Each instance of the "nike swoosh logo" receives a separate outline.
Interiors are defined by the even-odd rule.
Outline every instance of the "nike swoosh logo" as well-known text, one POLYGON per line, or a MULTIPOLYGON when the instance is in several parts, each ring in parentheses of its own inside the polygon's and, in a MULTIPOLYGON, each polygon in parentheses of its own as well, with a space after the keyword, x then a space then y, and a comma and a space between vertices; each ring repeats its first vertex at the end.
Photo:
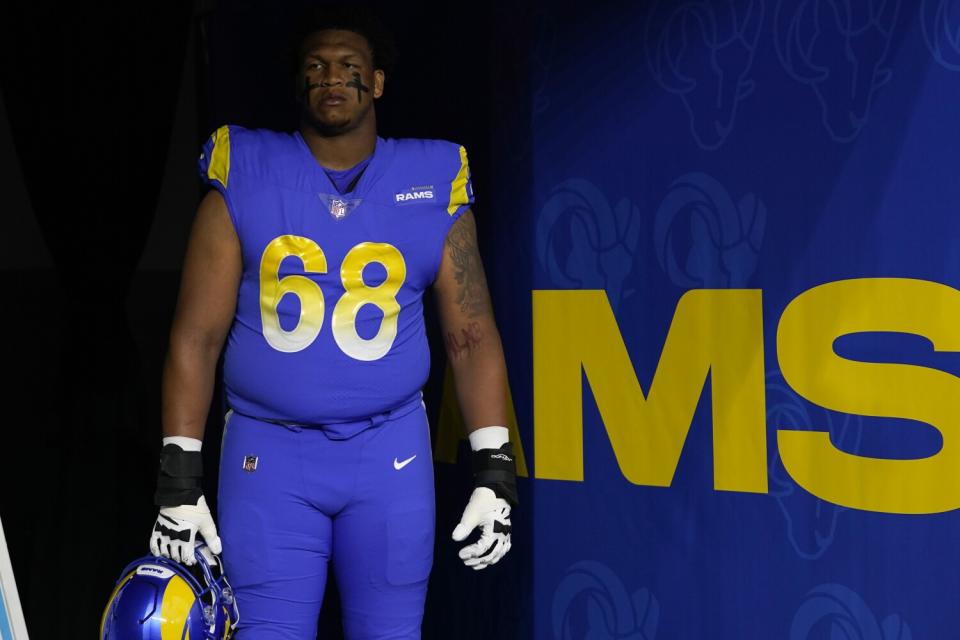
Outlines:
POLYGON ((393 463, 395 470, 401 470, 416 458, 416 455, 414 455, 409 458, 403 461, 399 461, 395 458, 393 463))

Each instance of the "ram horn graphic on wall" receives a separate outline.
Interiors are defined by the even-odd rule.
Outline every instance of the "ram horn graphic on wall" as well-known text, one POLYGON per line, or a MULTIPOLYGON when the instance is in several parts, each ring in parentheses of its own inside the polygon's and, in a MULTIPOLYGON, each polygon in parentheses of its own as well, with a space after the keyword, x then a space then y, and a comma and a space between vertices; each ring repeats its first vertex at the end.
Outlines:
POLYGON ((656 213, 654 233, 655 248, 660 266, 675 285, 685 288, 741 288, 746 286, 756 267, 764 235, 766 212, 764 204, 752 193, 746 193, 736 204, 729 193, 717 180, 703 173, 689 173, 675 180, 656 213))
MULTIPOLYGON (((785 520, 787 539, 798 556, 807 560, 815 560, 824 555, 834 542, 840 515, 848 509, 825 501, 811 494, 799 486, 788 473, 784 467, 776 447, 772 447, 769 468, 769 495, 775 498, 785 520)), ((766 380, 767 424, 775 429, 784 428, 814 430, 826 428, 833 443, 851 453, 859 452, 863 426, 861 417, 853 415, 837 415, 805 402, 786 383, 779 372, 768 373, 766 380), (811 416, 811 411, 815 412, 815 418, 811 416)))
POLYGON ((646 36, 648 65, 655 79, 662 88, 680 98, 689 116, 691 132, 696 143, 704 150, 719 149, 733 129, 739 106, 754 90, 754 82, 751 78, 755 50, 763 22, 764 4, 762 0, 708 2, 698 1, 675 2, 671 0, 661 0, 656 6, 648 24, 646 36))
POLYGON ((582 561, 569 567, 554 594, 552 604, 552 627, 554 640, 655 640, 659 616, 659 602, 646 588, 638 589, 630 596, 623 583, 610 568, 600 562, 582 561))
POLYGON ((960 71, 960 3, 955 0, 922 0, 921 7, 921 22, 924 38, 928 48, 936 61, 945 68, 955 71, 960 71))
POLYGON ((810 591, 796 613, 792 622, 789 640, 913 640, 909 625, 897 614, 891 614, 880 623, 859 594, 845 586, 837 584, 821 584, 810 591))
POLYGON ((640 233, 639 210, 624 197, 612 209, 606 196, 592 183, 583 179, 570 179, 553 188, 538 216, 536 235, 537 255, 541 266, 556 288, 606 289, 612 307, 616 309, 619 303, 633 292, 625 288, 625 282, 633 267, 640 233))
POLYGON ((900 0, 779 0, 775 14, 775 45, 781 64, 792 78, 810 87, 819 102, 823 124, 834 141, 845 142, 853 140, 867 122, 872 101, 877 91, 889 81, 892 72, 887 65, 890 43, 899 12, 900 0))

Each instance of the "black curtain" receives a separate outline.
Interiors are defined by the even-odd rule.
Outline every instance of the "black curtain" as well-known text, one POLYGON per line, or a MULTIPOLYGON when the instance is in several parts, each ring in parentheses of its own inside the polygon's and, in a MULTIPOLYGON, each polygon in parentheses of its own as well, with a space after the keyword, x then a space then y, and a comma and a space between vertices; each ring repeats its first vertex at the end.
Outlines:
POLYGON ((140 488, 150 484, 159 445, 143 411, 145 390, 125 306, 132 280, 152 223, 164 167, 190 23, 191 2, 84 3, 44 3, 16 0, 4 3, 0 31, 0 82, 15 146, 34 213, 55 264, 55 272, 4 271, 9 298, 3 321, 12 378, 5 392, 7 448, 2 473, 2 514, 30 634, 34 638, 92 637, 107 595, 123 564, 145 550, 151 504, 140 488), (138 536, 130 536, 131 523, 139 524, 138 536))

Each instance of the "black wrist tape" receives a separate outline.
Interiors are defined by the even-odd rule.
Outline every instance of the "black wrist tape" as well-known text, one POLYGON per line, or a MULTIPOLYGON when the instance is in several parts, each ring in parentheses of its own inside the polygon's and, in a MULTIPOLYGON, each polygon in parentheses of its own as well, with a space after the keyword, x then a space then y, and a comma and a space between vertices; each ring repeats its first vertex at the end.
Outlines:
POLYGON ((167 506, 196 505, 202 495, 202 453, 197 451, 185 451, 177 445, 168 444, 163 447, 161 453, 160 464, 154 501, 156 506, 167 506))
POLYGON ((516 482, 516 467, 512 444, 508 442, 497 449, 482 449, 472 453, 472 464, 476 485, 490 488, 496 495, 509 503, 513 507, 517 507, 518 501, 516 482))

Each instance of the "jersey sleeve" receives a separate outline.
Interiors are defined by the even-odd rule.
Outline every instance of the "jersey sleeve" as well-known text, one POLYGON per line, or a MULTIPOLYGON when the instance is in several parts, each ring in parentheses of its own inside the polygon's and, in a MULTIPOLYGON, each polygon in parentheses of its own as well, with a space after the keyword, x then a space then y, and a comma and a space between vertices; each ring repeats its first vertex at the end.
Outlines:
POLYGON ((204 144, 198 160, 198 172, 201 180, 219 192, 224 197, 232 222, 236 228, 237 222, 232 201, 230 187, 231 181, 231 166, 234 150, 231 146, 232 142, 231 137, 234 128, 227 125, 224 125, 214 131, 204 144))
POLYGON ((462 146, 449 145, 457 150, 456 157, 451 158, 449 162, 450 172, 450 179, 447 191, 448 198, 447 213, 451 218, 451 222, 455 220, 467 210, 474 201, 473 189, 466 149, 462 146))
POLYGON ((436 247, 434 277, 439 271, 445 250, 447 235, 456 222, 470 207, 474 201, 474 196, 470 169, 465 147, 454 142, 443 140, 426 140, 422 142, 430 152, 426 160, 432 171, 433 178, 429 183, 436 188, 436 206, 431 209, 437 213, 430 219, 438 232, 439 240, 436 247))

